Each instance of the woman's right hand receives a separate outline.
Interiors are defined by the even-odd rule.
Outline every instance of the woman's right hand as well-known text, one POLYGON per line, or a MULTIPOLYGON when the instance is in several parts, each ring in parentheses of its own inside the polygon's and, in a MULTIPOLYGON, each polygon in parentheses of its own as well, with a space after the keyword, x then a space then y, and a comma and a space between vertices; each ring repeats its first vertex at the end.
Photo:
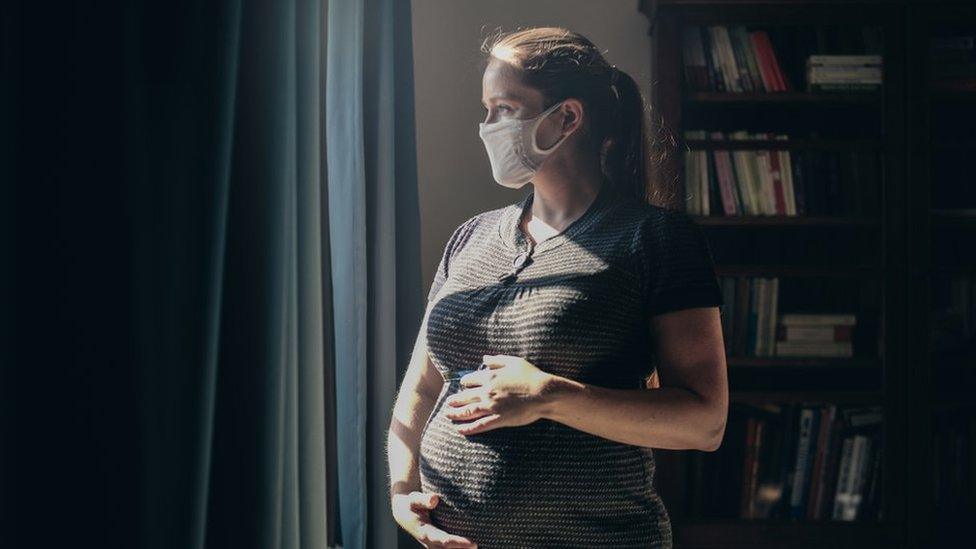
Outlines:
POLYGON ((422 544, 426 548, 465 549, 478 547, 476 543, 464 537, 448 533, 431 524, 429 512, 439 503, 439 496, 435 494, 414 491, 406 494, 393 494, 392 499, 393 514, 397 523, 422 544))

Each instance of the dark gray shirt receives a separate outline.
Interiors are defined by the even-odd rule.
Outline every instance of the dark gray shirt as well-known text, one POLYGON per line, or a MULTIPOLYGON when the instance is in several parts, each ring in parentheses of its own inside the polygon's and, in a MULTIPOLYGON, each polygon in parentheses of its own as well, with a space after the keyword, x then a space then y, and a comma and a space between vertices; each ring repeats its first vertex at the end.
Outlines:
POLYGON ((588 210, 563 231, 536 244, 529 260, 513 277, 513 258, 530 246, 517 221, 531 206, 533 190, 516 203, 476 215, 458 226, 447 243, 428 296, 432 304, 425 324, 429 356, 446 381, 420 441, 420 472, 423 491, 441 494, 441 500, 431 513, 432 521, 444 530, 469 537, 485 549, 496 547, 670 547, 672 542, 669 515, 655 488, 655 467, 652 449, 615 442, 545 418, 524 426, 498 428, 471 435, 458 434, 442 409, 444 399, 461 388, 452 378, 481 364, 483 354, 521 356, 544 371, 583 382, 613 388, 640 389, 653 370, 648 322, 653 315, 685 308, 723 305, 711 254, 701 230, 685 213, 624 199, 605 184, 588 210))

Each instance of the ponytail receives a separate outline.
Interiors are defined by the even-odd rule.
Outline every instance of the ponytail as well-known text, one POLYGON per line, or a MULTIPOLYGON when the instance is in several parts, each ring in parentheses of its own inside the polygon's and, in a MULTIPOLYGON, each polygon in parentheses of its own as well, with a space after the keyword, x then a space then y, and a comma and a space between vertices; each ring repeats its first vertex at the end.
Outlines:
POLYGON ((605 171, 620 193, 639 201, 673 208, 680 207, 676 200, 677 174, 668 160, 675 141, 663 124, 650 125, 656 132, 648 131, 649 124, 648 115, 655 115, 645 103, 639 87, 631 75, 610 64, 610 92, 615 106, 609 133, 610 142, 605 161, 605 171), (664 139, 657 139, 659 134, 663 134, 664 139))

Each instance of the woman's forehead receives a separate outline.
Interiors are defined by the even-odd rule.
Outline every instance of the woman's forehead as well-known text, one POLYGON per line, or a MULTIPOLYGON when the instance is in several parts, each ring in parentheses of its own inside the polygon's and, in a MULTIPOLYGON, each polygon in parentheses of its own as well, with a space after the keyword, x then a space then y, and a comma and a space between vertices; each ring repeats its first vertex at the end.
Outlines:
POLYGON ((503 62, 495 61, 488 65, 484 72, 482 98, 486 102, 497 100, 508 100, 529 104, 541 100, 539 92, 522 84, 513 68, 503 62))

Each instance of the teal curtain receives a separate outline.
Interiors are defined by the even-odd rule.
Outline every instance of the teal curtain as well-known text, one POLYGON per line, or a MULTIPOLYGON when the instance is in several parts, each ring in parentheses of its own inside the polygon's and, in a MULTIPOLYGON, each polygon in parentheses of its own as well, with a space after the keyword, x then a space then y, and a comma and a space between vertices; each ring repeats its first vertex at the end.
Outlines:
POLYGON ((416 174, 412 43, 410 2, 394 0, 330 2, 327 46, 326 117, 330 242, 335 324, 335 354, 338 437, 338 486, 344 547, 397 547, 413 547, 417 543, 397 528, 390 511, 386 440, 395 393, 411 352, 423 311, 419 263, 419 212, 416 174))
POLYGON ((18 546, 342 548, 396 547, 398 533, 389 511, 384 442, 394 394, 422 316, 409 2, 352 0, 178 1, 170 2, 66 3, 55 8, 25 2, 3 6, 2 174, 13 181, 9 211, 15 227, 12 247, 16 359, 3 372, 4 438, 0 546, 18 546))

